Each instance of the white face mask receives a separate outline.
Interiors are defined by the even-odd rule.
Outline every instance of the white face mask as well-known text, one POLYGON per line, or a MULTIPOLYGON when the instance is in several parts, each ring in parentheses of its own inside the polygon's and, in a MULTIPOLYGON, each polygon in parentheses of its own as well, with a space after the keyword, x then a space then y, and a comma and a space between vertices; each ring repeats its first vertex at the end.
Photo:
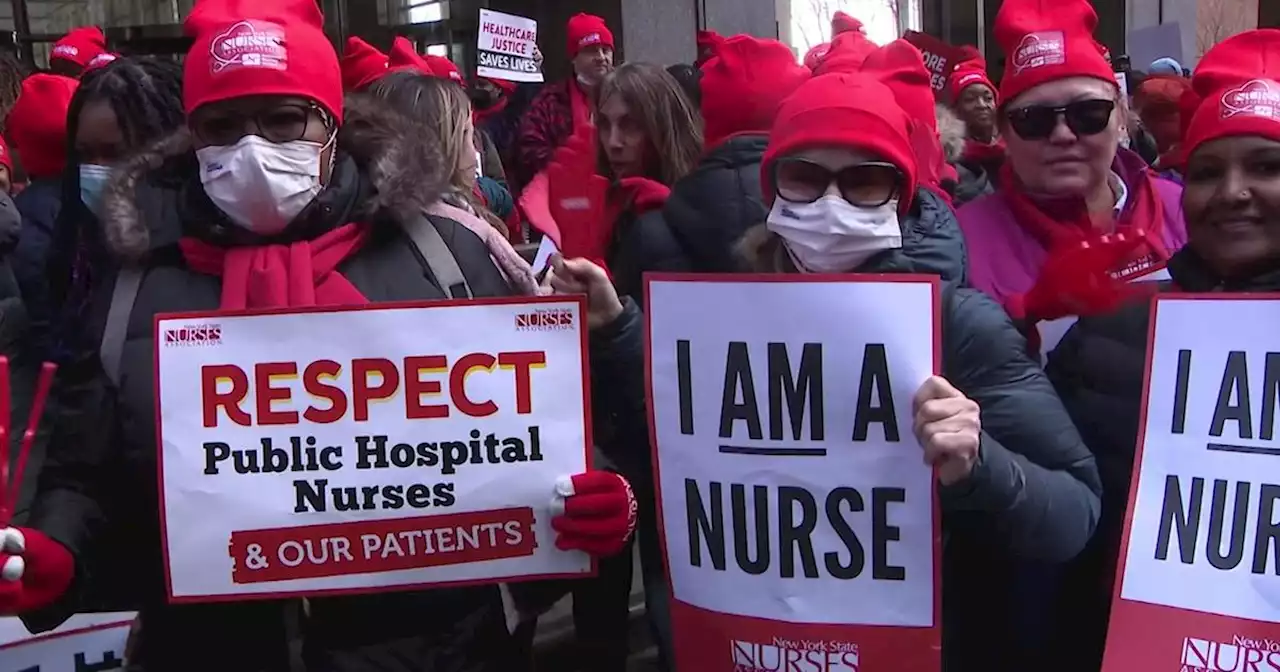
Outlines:
POLYGON ((234 145, 207 147, 197 150, 202 184, 211 201, 237 225, 264 236, 272 236, 281 233, 321 191, 321 155, 328 145, 299 140, 285 143, 273 143, 259 136, 247 135, 234 145))
POLYGON ((793 203, 777 198, 767 220, 767 228, 780 236, 793 260, 802 271, 818 273, 840 273, 854 271, 876 253, 902 247, 896 199, 876 208, 859 208, 837 195, 826 195, 810 204, 793 203))

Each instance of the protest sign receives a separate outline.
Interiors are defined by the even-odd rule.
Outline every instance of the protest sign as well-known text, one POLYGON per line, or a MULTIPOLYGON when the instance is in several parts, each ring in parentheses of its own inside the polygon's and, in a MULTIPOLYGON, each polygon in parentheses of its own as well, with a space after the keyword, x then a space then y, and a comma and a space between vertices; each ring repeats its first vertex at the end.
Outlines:
POLYGON ((1280 672, 1280 558, 1280 477, 1280 449, 1275 441, 1277 396, 1280 391, 1280 352, 1276 352, 1275 330, 1280 324, 1280 306, 1275 295, 1159 296, 1154 304, 1139 443, 1104 662, 1103 672, 1168 669, 1189 672, 1280 672))
POLYGON ((125 649, 130 628, 136 615, 132 612, 74 615, 55 630, 38 635, 31 634, 18 618, 0 618, 0 672, 106 672, 123 669, 125 649))
POLYGON ((670 578, 676 669, 721 672, 791 669, 833 672, 933 672, 940 668, 939 530, 934 480, 912 431, 912 397, 938 366, 938 281, 920 276, 690 276, 651 274, 646 276, 650 418, 665 558, 670 578))
POLYGON ((155 329, 163 541, 171 602, 377 590, 589 574, 594 567, 586 554, 556 550, 549 518, 556 479, 586 470, 589 451, 585 311, 581 298, 549 297, 383 305, 277 312, 164 315, 157 317, 155 329))
POLYGON ((531 19, 482 8, 480 12, 477 48, 477 72, 479 76, 519 82, 543 82, 543 77, 539 63, 535 55, 537 48, 537 22, 531 19))
POLYGON ((958 62, 960 54, 957 48, 929 34, 916 31, 908 31, 903 34, 903 39, 920 49, 926 66, 931 74, 931 86, 937 99, 941 100, 946 97, 947 81, 958 62))

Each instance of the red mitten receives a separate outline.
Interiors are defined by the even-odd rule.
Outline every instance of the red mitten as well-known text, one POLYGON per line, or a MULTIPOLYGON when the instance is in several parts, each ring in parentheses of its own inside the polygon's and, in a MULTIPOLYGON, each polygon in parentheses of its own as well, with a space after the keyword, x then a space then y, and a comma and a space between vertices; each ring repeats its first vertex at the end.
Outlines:
POLYGON ((556 547, 562 550, 580 550, 597 557, 613 556, 622 551, 633 533, 636 525, 638 506, 629 483, 620 474, 604 471, 589 471, 569 477, 563 477, 557 483, 552 505, 553 512, 558 512, 551 520, 552 528, 557 532, 556 547))
POLYGON ((1031 322, 1056 319, 1068 316, 1084 316, 1109 312, 1139 291, 1130 284, 1113 278, 1112 273, 1124 265, 1144 242, 1143 236, 1122 232, 1064 247, 1050 252, 1034 287, 1024 294, 1010 297, 1006 305, 1011 316, 1031 322))
POLYGON ((605 215, 608 181, 596 171, 596 153, 594 129, 587 127, 576 132, 556 152, 546 171, 548 183, 550 213, 560 233, 559 250, 565 256, 571 258, 583 257, 603 266, 613 223, 605 215))
POLYGON ((39 531, 28 528, 9 528, 0 529, 0 614, 15 615, 42 608, 51 604, 66 592, 74 577, 74 559, 68 550, 39 531))

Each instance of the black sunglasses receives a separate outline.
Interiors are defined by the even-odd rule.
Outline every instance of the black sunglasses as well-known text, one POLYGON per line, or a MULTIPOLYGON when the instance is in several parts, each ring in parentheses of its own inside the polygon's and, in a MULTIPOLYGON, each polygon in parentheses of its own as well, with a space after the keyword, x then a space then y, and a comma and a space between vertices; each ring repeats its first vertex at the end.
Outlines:
POLYGON ((1028 140, 1040 140, 1050 137, 1057 126, 1059 118, 1063 119, 1071 132, 1077 136, 1089 136, 1098 134, 1106 129, 1116 105, 1116 101, 1101 99, 1090 99, 1073 102, 1063 106, 1032 106, 1009 110, 1006 115, 1008 122, 1018 136, 1028 140))
POLYGON ((868 162, 851 165, 835 171, 829 169, 822 165, 800 158, 785 158, 777 161, 772 167, 772 176, 775 193, 787 202, 803 204, 812 203, 821 198, 834 182, 844 199, 853 205, 865 208, 881 207, 897 196, 900 192, 904 178, 901 171, 892 164, 884 162, 868 162))

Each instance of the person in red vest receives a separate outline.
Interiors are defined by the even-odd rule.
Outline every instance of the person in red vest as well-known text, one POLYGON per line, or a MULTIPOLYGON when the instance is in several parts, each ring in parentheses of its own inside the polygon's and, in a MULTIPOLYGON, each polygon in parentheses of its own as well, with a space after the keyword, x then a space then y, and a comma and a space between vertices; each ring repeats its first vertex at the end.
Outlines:
MULTIPOLYGON (((533 275, 501 236, 483 240, 457 221, 426 213, 444 190, 439 148, 421 125, 366 96, 344 97, 339 63, 315 0, 197 0, 183 27, 193 41, 183 65, 183 105, 188 129, 114 166, 118 174, 103 195, 101 233, 120 262, 87 309, 86 331, 102 334, 101 343, 78 349, 59 373, 60 407, 29 521, 0 531, 0 614, 19 615, 37 632, 55 627, 76 610, 78 597, 95 570, 89 559, 106 517, 133 522, 133 539, 108 550, 146 582, 137 596, 144 625, 134 662, 151 671, 289 670, 292 643, 285 622, 298 622, 302 657, 310 671, 507 672, 513 651, 498 584, 334 597, 310 594, 304 620, 297 601, 257 600, 178 605, 166 600, 155 460, 160 451, 154 425, 155 315, 166 311, 271 309, 294 310, 320 306, 362 306, 393 301, 463 300, 536 293, 533 275)), ((588 471, 548 484, 544 516, 555 533, 541 542, 599 557, 614 556, 628 545, 635 524, 634 499, 626 480, 614 472, 588 471)), ((617 299, 590 302, 584 322, 604 328, 624 315, 617 299)), ((583 269, 579 279, 591 289, 608 286, 603 272, 583 269)))

